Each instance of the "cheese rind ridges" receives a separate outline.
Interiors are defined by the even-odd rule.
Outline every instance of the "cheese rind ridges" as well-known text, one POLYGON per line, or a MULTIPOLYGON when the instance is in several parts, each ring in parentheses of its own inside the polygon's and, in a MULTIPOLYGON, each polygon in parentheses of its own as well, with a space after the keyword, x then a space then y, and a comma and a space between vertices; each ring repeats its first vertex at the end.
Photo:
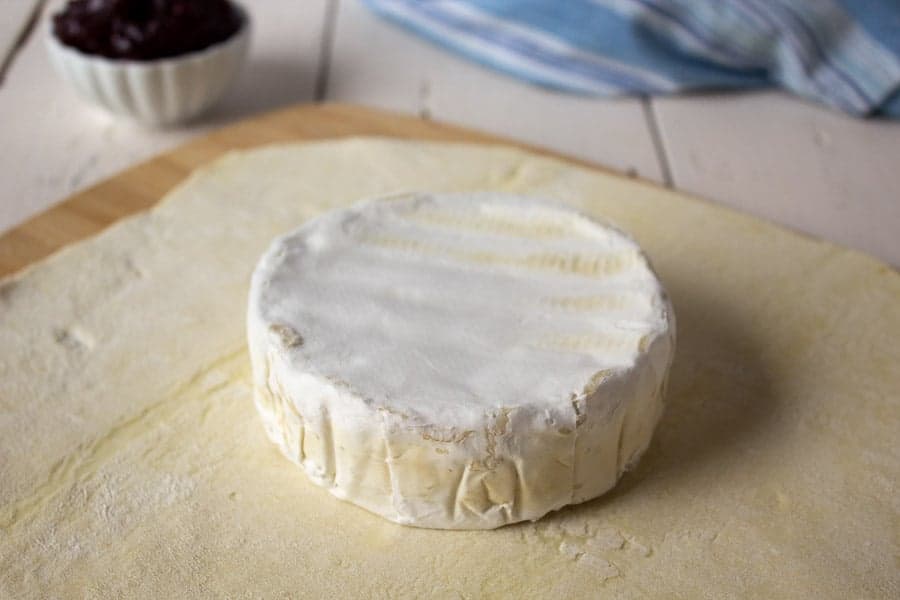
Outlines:
POLYGON ((248 327, 256 403, 270 438, 317 483, 339 497, 398 523, 432 528, 481 529, 537 518, 562 506, 591 499, 608 490, 645 450, 662 411, 665 380, 674 350, 674 314, 663 290, 636 243, 623 233, 592 221, 567 208, 528 198, 495 194, 416 194, 404 198, 368 202, 318 218, 274 242, 258 265, 251 288, 248 327))

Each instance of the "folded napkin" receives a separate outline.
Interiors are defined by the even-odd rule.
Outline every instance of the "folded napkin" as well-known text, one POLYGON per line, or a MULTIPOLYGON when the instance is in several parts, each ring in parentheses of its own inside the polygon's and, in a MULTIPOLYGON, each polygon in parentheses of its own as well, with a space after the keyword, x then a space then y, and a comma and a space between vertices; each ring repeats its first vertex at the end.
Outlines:
POLYGON ((778 85, 802 96, 858 116, 882 114, 900 118, 900 0, 363 0, 374 11, 437 43, 488 66, 533 83, 565 91, 602 96, 668 94, 699 89, 750 88, 778 85))

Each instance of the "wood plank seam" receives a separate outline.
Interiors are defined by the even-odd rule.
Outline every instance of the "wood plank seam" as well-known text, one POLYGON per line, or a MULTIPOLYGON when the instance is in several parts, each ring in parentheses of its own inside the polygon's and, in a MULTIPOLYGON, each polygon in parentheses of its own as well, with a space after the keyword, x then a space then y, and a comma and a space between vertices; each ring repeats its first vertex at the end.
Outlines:
POLYGON ((651 98, 645 96, 641 98, 641 103, 647 127, 650 133, 665 188, 674 188, 675 184, 666 147, 661 132, 653 101, 651 98))
POLYGON ((320 40, 320 48, 318 66, 314 94, 314 101, 318 103, 323 102, 327 94, 331 63, 331 59, 334 43, 335 32, 339 9, 339 0, 328 0, 323 23, 322 32, 320 40))
POLYGON ((6 76, 16 57, 37 29, 37 25, 41 20, 47 0, 37 0, 31 11, 23 24, 15 41, 6 55, 0 59, 0 87, 4 83, 6 76))
POLYGON ((417 102, 417 113, 420 118, 424 120, 428 120, 431 119, 432 111, 430 104, 431 100, 431 82, 428 78, 424 78, 419 84, 417 102))

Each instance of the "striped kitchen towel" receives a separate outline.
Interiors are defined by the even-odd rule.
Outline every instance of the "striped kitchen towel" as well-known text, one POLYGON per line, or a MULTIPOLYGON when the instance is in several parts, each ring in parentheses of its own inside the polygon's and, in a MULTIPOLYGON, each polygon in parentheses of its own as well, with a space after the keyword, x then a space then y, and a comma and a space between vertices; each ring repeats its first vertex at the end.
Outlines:
POLYGON ((433 41, 488 66, 533 83, 565 91, 602 96, 667 94, 699 89, 750 88, 778 85, 805 97, 858 116, 883 115, 900 118, 900 0, 362 0, 376 12, 433 41))

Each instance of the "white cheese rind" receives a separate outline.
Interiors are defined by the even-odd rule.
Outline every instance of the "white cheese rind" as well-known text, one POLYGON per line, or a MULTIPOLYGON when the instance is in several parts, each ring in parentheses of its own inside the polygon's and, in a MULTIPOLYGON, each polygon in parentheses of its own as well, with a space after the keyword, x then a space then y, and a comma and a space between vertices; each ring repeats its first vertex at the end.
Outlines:
POLYGON ((364 203, 326 215, 275 241, 256 267, 251 288, 247 325, 256 403, 270 438, 317 483, 342 498, 398 523, 432 528, 483 529, 537 518, 564 505, 586 501, 607 491, 646 448, 663 408, 665 381, 674 351, 674 315, 665 294, 637 244, 626 235, 566 208, 533 199, 500 194, 416 195, 364 203))

